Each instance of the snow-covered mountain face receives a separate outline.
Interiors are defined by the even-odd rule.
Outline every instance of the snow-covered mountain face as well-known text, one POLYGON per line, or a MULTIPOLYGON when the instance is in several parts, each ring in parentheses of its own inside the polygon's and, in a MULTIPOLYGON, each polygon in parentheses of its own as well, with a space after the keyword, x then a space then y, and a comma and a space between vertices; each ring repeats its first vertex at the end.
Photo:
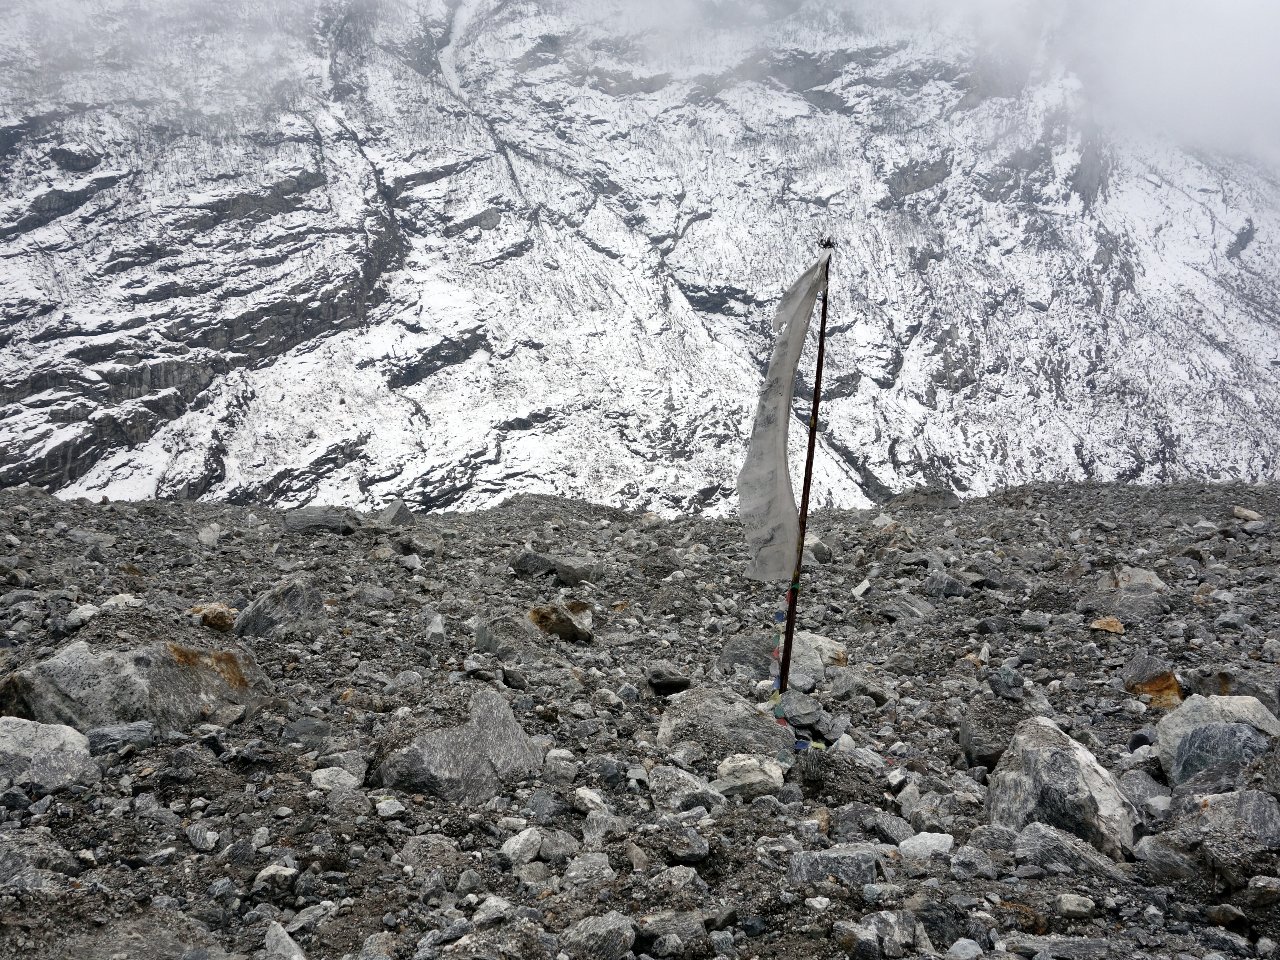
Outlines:
MULTIPOLYGON (((828 233, 838 244, 816 497, 825 504, 858 505, 927 481, 974 493, 1030 479, 1277 478, 1280 441, 1280 176, 1261 163, 1188 150, 1107 127, 1089 87, 1049 44, 996 47, 957 7, 804 1, 636 3, 619 0, 434 0, 419 5, 389 1, 21 0, 0 33, 0 486, 28 480, 72 495, 373 504, 397 495, 422 508, 475 508, 524 490, 666 509, 721 510, 730 502, 771 340, 771 308, 828 233)), ((796 445, 810 392, 812 352, 797 395, 796 445)), ((1047 14, 1035 37, 1058 30, 1047 14)))

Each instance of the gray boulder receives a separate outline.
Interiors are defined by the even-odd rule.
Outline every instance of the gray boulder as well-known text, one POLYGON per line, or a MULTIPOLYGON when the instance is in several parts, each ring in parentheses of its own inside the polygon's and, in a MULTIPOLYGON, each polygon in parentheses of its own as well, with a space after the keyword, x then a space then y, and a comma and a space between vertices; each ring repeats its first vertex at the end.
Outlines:
POLYGON ((718 759, 733 754, 771 754, 794 747, 794 735, 788 728, 778 725, 772 716, 758 712, 750 702, 728 691, 698 688, 672 696, 658 728, 657 741, 660 746, 668 748, 684 740, 697 742, 718 759))
POLYGON ((69 877, 78 876, 82 871, 81 865, 72 854, 53 840, 47 828, 35 828, 26 830, 0 832, 0 892, 12 893, 56 889, 69 877))
MULTIPOLYGON (((1280 721, 1255 698, 1247 696, 1202 696, 1197 694, 1190 697, 1182 705, 1162 718, 1156 726, 1155 750, 1160 763, 1166 774, 1175 782, 1179 782, 1174 776, 1175 765, 1182 742, 1199 728, 1212 724, 1243 724, 1251 727, 1267 737, 1280 736, 1280 721)), ((1187 770, 1210 768, 1212 758, 1204 755, 1202 750, 1189 748, 1184 753, 1183 765, 1187 770)), ((1232 735, 1217 732, 1202 735, 1198 741, 1208 746, 1216 739, 1220 741, 1232 735)), ((1236 752, 1243 752, 1249 749, 1247 742, 1241 741, 1236 752)), ((1192 774, 1186 773, 1184 779, 1192 774)))
POLYGON ((1157 837, 1169 850, 1188 858, 1197 856, 1221 879, 1234 888, 1244 887, 1252 876, 1269 871, 1280 848, 1280 803, 1270 794, 1254 789, 1202 796, 1183 813, 1174 826, 1157 837))
POLYGON ((257 598, 237 616, 234 626, 235 635, 266 637, 301 631, 324 621, 323 599, 310 579, 303 577, 284 582, 257 598))
POLYGON ((912 955, 937 955, 924 926, 912 911, 881 911, 869 914, 856 923, 837 923, 833 931, 836 942, 852 956, 858 958, 894 958, 912 955))
POLYGON ((1030 823, 1018 834, 1013 850, 1016 862, 1048 868, 1051 864, 1062 864, 1082 874, 1093 874, 1118 882, 1125 880, 1126 876, 1113 860, 1101 854, 1088 844, 1076 837, 1043 823, 1030 823))
POLYGON ((1179 741, 1169 773, 1172 783, 1181 784, 1205 770, 1217 770, 1234 777, 1267 749, 1272 739, 1248 723, 1209 723, 1194 728, 1179 741))
POLYGON ((825 850, 798 852, 792 855, 788 870, 788 880, 792 885, 816 883, 831 878, 847 886, 854 887, 875 882, 878 856, 875 846, 866 844, 839 844, 825 850))
POLYGON ((360 520, 351 510, 338 507, 315 506, 294 509, 285 513, 283 519, 283 528, 286 533, 307 533, 328 532, 343 535, 354 533, 360 527, 360 520))
POLYGON ((40 797, 76 784, 89 784, 99 781, 101 774, 96 762, 91 757, 87 738, 69 726, 34 722, 14 717, 0 717, 0 791, 12 785, 40 797))
POLYGON ((474 804, 488 801, 507 783, 529 776, 542 768, 542 754, 521 728, 505 699, 495 691, 483 689, 472 695, 469 721, 461 726, 431 731, 416 738, 407 746, 391 751, 374 773, 375 782, 387 787, 409 791, 426 791, 457 803, 474 804))
POLYGON ((635 940, 635 927, 631 920, 615 910, 602 916, 586 918, 572 925, 561 937, 562 948, 575 960, 621 960, 630 952, 635 940))
POLYGON ((670 811, 683 811, 699 806, 709 809, 725 805, 725 796, 703 780, 691 773, 670 765, 658 765, 648 772, 648 783, 653 803, 657 808, 670 811))
POLYGON ((1080 837, 1108 855, 1120 860, 1132 847, 1138 814, 1112 777, 1086 748, 1069 737, 1049 720, 1035 716, 1020 724, 1010 745, 991 776, 987 798, 987 811, 991 823, 1020 830, 1031 822, 1047 823, 1080 837))
POLYGON ((158 730, 185 729, 199 722, 212 721, 226 724, 261 706, 273 693, 272 683, 249 652, 241 648, 199 649, 169 642, 127 649, 98 650, 79 640, 51 657, 10 675, 0 686, 0 711, 49 724, 64 724, 83 730, 149 720, 158 730))

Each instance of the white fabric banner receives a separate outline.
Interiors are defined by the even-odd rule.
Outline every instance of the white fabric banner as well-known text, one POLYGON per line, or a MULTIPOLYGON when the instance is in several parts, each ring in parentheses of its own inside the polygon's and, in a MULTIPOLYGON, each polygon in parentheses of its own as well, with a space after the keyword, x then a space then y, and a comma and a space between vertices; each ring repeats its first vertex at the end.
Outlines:
POLYGON ((786 293, 778 307, 773 324, 777 337, 758 406, 746 460, 738 477, 739 512, 752 557, 746 576, 766 582, 790 579, 794 571, 799 533, 799 518, 788 462, 788 439, 795 378, 817 296, 827 290, 829 251, 825 250, 819 258, 786 293))

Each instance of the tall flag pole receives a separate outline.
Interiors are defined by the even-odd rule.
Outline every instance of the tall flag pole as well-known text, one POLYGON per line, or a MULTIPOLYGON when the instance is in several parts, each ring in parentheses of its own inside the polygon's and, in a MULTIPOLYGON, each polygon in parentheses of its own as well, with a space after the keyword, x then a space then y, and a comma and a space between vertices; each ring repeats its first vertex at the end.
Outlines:
POLYGON ((819 258, 784 295, 772 324, 777 336, 758 406, 747 457, 738 479, 739 510, 752 558, 746 576, 766 582, 781 581, 790 577, 785 618, 780 612, 778 621, 785 621, 778 677, 778 694, 787 691, 793 642, 818 423, 827 323, 830 261, 835 244, 824 240, 819 258), (814 307, 820 294, 823 301, 801 504, 797 511, 787 455, 795 378, 814 307))
POLYGON ((828 259, 825 268, 823 289, 821 295, 821 315, 805 467, 803 478, 794 569, 789 590, 783 645, 779 673, 779 693, 785 693, 788 687, 804 552, 821 397, 828 315, 830 260, 828 259))

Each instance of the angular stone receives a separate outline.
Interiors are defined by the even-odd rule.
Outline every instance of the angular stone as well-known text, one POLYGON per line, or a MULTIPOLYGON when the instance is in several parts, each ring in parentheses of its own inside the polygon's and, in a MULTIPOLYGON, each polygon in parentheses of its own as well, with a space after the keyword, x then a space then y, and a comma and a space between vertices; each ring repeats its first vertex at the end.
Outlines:
POLYGON ((657 740, 659 746, 668 748, 681 741, 688 740, 701 744, 706 751, 718 758, 737 753, 770 755, 793 748, 795 736, 789 729, 776 723, 772 716, 760 713, 746 700, 728 691, 700 688, 680 693, 670 698, 658 729, 657 740))
POLYGON ((646 670, 646 680, 653 692, 660 696, 667 696, 687 690, 691 684, 689 677, 677 666, 669 661, 660 660, 649 664, 646 670))
POLYGON ((561 937, 561 946, 573 960, 622 960, 630 952, 635 940, 635 927, 631 920, 617 911, 611 911, 603 916, 586 918, 572 925, 561 937))
POLYGON ((1094 874, 1118 882, 1125 881, 1126 875, 1114 861, 1100 853, 1083 840, 1043 823, 1030 823, 1018 834, 1013 846, 1013 852, 1017 862, 1042 867, 1061 864, 1081 874, 1094 874))
POLYGON ((0 892, 16 893, 55 889, 69 877, 79 876, 83 867, 70 853, 53 839, 47 828, 35 828, 26 830, 0 832, 0 892))
POLYGON ((38 796, 56 792, 72 785, 97 783, 101 776, 98 765, 91 757, 87 738, 69 726, 34 722, 14 717, 0 717, 0 791, 11 785, 38 796))
POLYGON ((1269 737, 1280 736, 1280 721, 1254 697, 1232 696, 1218 696, 1204 697, 1197 694, 1189 698, 1178 708, 1161 719, 1156 726, 1157 737, 1155 745, 1156 754, 1166 774, 1172 776, 1180 745, 1196 728, 1209 724, 1247 724, 1269 737))
POLYGON ((120 750, 129 745, 141 748, 150 747, 154 741, 155 725, 149 721, 143 720, 130 723, 109 725, 90 729, 86 733, 91 754, 97 756, 108 752, 120 750))
POLYGON ((310 579, 302 577, 284 582, 257 598, 235 618, 234 632, 239 636, 271 637, 280 634, 301 632, 325 620, 323 598, 310 579))
POLYGON ((273 921, 267 927, 264 943, 265 954, 263 960, 306 960, 305 954, 301 947, 296 943, 279 922, 273 921))
POLYGON ((377 522, 385 526, 412 526, 414 522, 414 516, 411 510, 403 500, 396 498, 380 510, 375 515, 377 522))
POLYGON ((812 884, 831 878, 847 886, 854 887, 875 882, 878 855, 874 846, 863 844, 839 844, 825 850, 796 852, 792 855, 788 870, 788 881, 792 884, 812 884))
POLYGON ((837 670, 831 684, 831 696, 837 700, 849 700, 861 696, 869 697, 878 707, 883 706, 894 697, 888 678, 881 678, 864 669, 857 667, 837 670))
POLYGON ((904 859, 926 861, 937 855, 944 855, 949 853, 954 845, 954 838, 951 834, 922 832, 904 840, 898 845, 900 853, 904 859))
POLYGON ((223 712, 238 714, 261 707, 273 693, 273 686, 247 649, 199 649, 168 642, 124 650, 97 650, 78 640, 49 658, 10 675, 0 686, 0 711, 48 723, 63 723, 81 730, 147 720, 159 730, 184 730, 201 721, 218 720, 223 712))
POLYGON ((316 789, 325 791, 342 790, 351 790, 360 786, 360 781, 351 773, 340 767, 329 767, 315 770, 311 775, 311 785, 316 789))
POLYGON ((748 799, 764 795, 777 793, 784 786, 784 772, 780 764, 768 757, 739 754, 728 757, 717 766, 717 780, 712 782, 711 788, 726 796, 740 796, 748 799))
POLYGON ((473 804, 488 801, 506 784, 537 772, 542 766, 542 756, 516 720, 507 702, 495 691, 484 689, 476 692, 471 698, 469 722, 458 727, 431 731, 416 738, 408 746, 392 751, 373 774, 380 785, 412 792, 424 790, 458 803, 473 804))
POLYGON ((701 806, 711 809, 724 805, 725 797, 705 781, 693 774, 673 766, 659 765, 648 772, 649 790, 655 806, 663 810, 682 811, 701 806))
POLYGON ((343 535, 354 533, 360 526, 359 518, 350 510, 337 507, 316 506, 299 508, 287 511, 283 517, 283 528, 286 533, 309 533, 328 532, 343 535))
POLYGON ((528 615, 529 620, 542 632, 575 643, 590 643, 592 639, 590 611, 587 605, 575 602, 566 606, 558 603, 533 608, 528 615))
POLYGON ((987 798, 987 811, 991 823, 1019 830, 1031 822, 1046 823, 1079 836, 1114 858, 1121 859, 1132 847, 1138 814, 1111 776, 1085 747, 1070 738, 1049 720, 1035 716, 1020 724, 1010 745, 991 776, 987 798))
POLYGON ((1230 776, 1237 775, 1255 759, 1265 753, 1272 739, 1247 723, 1208 723, 1194 728, 1179 741, 1169 774, 1172 783, 1180 784, 1206 770, 1219 770, 1230 776))
POLYGON ((1179 852, 1188 855, 1196 853, 1217 876, 1233 887, 1244 887, 1253 875, 1265 872, 1270 864, 1270 855, 1280 849, 1280 803, 1270 794, 1255 789, 1201 796, 1172 828, 1157 837, 1179 852))

